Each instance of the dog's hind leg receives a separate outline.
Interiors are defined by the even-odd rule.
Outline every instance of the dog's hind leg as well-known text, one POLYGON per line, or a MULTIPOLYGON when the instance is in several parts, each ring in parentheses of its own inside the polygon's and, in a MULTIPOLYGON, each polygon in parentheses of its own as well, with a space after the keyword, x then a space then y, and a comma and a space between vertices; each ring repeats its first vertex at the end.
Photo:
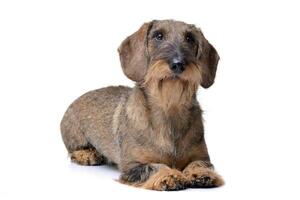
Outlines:
POLYGON ((77 150, 71 153, 71 160, 76 163, 82 165, 100 165, 105 163, 105 157, 101 155, 97 152, 95 148, 88 148, 90 149, 85 149, 77 150))
POLYGON ((78 164, 83 165, 100 165, 105 163, 106 162, 106 158, 99 153, 87 140, 80 127, 80 123, 75 116, 72 111, 72 107, 70 107, 63 117, 61 124, 61 132, 64 143, 68 151, 72 161, 78 164))

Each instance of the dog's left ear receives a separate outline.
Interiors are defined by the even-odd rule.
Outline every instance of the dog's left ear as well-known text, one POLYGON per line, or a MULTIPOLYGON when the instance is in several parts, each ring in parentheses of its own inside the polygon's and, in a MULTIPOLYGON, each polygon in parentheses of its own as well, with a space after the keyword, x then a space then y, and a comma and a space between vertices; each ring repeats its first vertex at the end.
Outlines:
POLYGON ((204 88, 209 88, 214 82, 215 77, 217 68, 218 62, 220 58, 215 48, 205 39, 204 40, 202 46, 202 48, 198 48, 198 55, 199 63, 202 67, 202 77, 201 86, 204 88))
POLYGON ((139 30, 128 37, 123 41, 118 49, 119 54, 121 63, 122 69, 125 75, 130 79, 137 82, 142 81, 146 73, 148 65, 147 46, 147 39, 148 33, 152 26, 152 22, 148 22, 150 23, 145 23, 141 26, 139 30))

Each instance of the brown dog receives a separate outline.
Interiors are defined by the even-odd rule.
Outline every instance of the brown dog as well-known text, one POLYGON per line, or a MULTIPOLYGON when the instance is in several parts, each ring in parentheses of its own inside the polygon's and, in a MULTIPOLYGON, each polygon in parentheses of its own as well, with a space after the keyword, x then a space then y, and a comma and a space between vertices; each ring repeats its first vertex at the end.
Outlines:
POLYGON ((223 180, 214 170, 209 158, 205 142, 201 109, 196 98, 196 92, 199 85, 205 88, 209 87, 213 84, 219 57, 215 49, 205 38, 200 30, 193 25, 171 20, 156 21, 157 20, 145 24, 136 32, 124 40, 120 46, 119 51, 122 68, 126 76, 136 82, 136 87, 130 88, 121 86, 104 88, 86 93, 74 102, 68 109, 61 123, 61 131, 64 142, 74 162, 85 165, 116 164, 122 173, 120 177, 121 182, 139 187, 156 190, 177 190, 189 187, 216 187, 223 184, 223 180))

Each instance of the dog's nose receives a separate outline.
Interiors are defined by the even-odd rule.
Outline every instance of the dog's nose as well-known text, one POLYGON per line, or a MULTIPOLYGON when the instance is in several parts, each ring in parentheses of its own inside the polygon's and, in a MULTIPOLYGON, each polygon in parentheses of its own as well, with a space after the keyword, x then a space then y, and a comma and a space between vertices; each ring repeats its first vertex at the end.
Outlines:
POLYGON ((185 62, 182 60, 177 59, 173 59, 173 61, 170 66, 171 70, 175 73, 178 74, 182 73, 185 69, 185 62))

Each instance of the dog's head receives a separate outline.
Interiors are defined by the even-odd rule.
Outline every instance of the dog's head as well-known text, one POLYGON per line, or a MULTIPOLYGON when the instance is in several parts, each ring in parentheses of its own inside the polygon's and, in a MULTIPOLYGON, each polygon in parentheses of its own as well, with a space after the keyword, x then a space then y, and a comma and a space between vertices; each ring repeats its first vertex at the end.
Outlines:
POLYGON ((165 20, 159 21, 155 20, 151 22, 143 24, 139 30, 124 40, 118 50, 119 51, 122 68, 126 76, 132 80, 141 83, 145 83, 151 80, 161 81, 166 79, 179 80, 193 83, 202 87, 207 88, 213 84, 219 58, 218 54, 214 47, 207 41, 201 31, 193 25, 187 24, 182 22, 170 20, 165 20))

